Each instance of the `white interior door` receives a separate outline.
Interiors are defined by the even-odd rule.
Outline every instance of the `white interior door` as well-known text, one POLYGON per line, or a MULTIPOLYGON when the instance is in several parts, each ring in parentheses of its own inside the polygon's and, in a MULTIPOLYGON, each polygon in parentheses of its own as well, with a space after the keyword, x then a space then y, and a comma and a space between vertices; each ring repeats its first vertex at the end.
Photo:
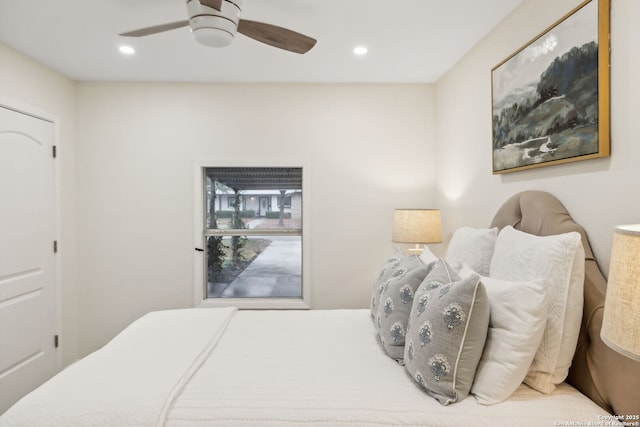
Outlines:
POLYGON ((52 122, 0 106, 0 414, 22 396, 52 376, 58 369, 55 339, 57 327, 56 268, 54 249, 56 230, 56 191, 53 154, 54 126, 52 122))

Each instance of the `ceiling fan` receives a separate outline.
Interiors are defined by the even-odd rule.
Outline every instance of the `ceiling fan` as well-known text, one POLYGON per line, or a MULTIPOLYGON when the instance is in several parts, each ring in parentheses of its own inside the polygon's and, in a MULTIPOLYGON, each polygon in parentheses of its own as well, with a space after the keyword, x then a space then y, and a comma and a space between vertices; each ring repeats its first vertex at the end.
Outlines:
POLYGON ((265 23, 241 19, 242 0, 186 0, 187 10, 189 19, 185 20, 158 25, 119 34, 120 36, 133 37, 140 37, 150 35, 183 27, 190 26, 195 39, 200 43, 208 46, 217 47, 228 46, 234 39, 236 32, 271 46, 295 53, 304 54, 316 44, 316 40, 304 35, 285 28, 265 23))

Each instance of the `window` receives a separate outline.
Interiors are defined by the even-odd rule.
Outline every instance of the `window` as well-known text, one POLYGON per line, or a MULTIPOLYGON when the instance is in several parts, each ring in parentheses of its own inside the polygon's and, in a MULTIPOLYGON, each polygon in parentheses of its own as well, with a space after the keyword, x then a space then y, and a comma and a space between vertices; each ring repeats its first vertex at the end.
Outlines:
POLYGON ((200 293, 206 303, 244 305, 263 308, 289 306, 297 308, 307 307, 308 292, 303 285, 303 167, 233 167, 207 166, 201 167, 202 221, 200 244, 203 257, 200 293))

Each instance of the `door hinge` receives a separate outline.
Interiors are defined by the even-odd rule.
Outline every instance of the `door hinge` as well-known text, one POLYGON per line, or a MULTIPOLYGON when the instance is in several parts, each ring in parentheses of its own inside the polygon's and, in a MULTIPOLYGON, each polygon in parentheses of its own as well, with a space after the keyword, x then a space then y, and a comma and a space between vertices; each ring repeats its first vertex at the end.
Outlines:
POLYGON ((53 158, 57 158, 57 149, 56 145, 53 145, 52 148, 52 152, 53 158))
POLYGON ((54 344, 55 348, 58 348, 59 346, 59 335, 55 335, 54 338, 54 344))
POLYGON ((53 249, 54 253, 57 253, 58 251, 58 243, 56 239, 53 243, 53 249))

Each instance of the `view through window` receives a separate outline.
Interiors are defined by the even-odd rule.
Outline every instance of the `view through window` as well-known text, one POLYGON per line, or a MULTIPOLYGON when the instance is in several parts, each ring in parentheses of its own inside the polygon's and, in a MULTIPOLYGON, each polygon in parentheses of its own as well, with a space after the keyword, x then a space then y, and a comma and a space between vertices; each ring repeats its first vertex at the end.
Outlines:
POLYGON ((206 298, 302 298, 302 167, 208 167, 204 170, 205 210, 205 226, 204 237, 206 256, 206 298))

